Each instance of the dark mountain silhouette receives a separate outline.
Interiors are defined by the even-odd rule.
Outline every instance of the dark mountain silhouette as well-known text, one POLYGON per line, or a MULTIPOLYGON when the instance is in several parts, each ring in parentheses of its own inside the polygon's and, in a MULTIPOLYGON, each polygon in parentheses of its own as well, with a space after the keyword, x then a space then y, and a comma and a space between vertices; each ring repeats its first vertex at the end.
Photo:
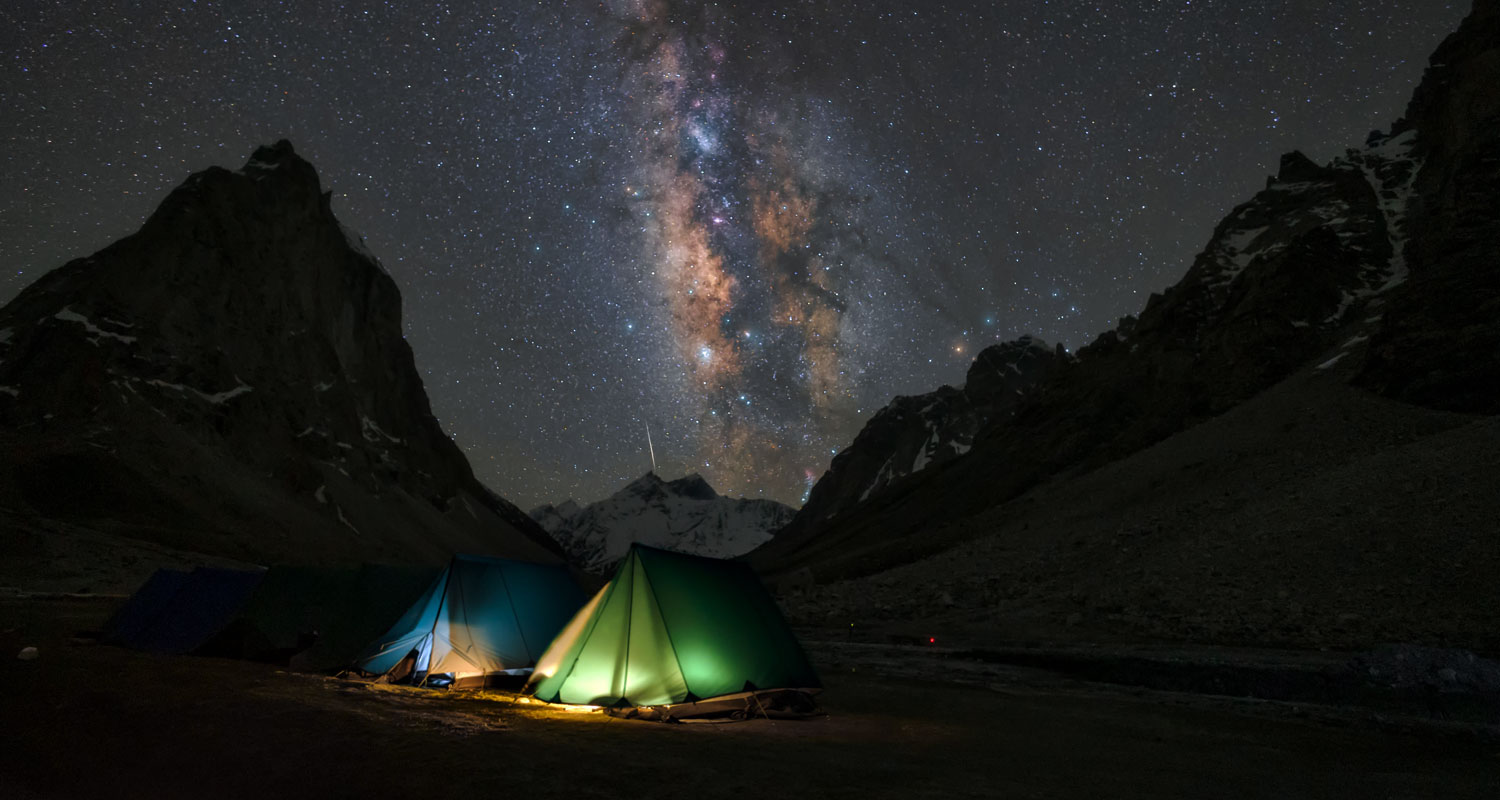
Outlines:
POLYGON ((434 560, 458 550, 558 561, 557 546, 522 512, 477 482, 467 461, 434 418, 401 327, 401 300, 396 284, 359 240, 336 221, 314 168, 284 141, 258 149, 239 171, 213 168, 194 174, 168 196, 137 233, 43 276, 0 311, 0 500, 8 527, 41 536, 72 529, 118 535, 191 551, 252 561, 349 559, 434 560))
MULTIPOLYGON (((881 573, 939 575, 938 563, 986 586, 980 596, 961 597, 974 586, 952 587, 955 606, 1028 597, 1049 614, 1086 603, 1085 585, 1115 594, 1114 608, 1147 609, 1175 591, 1170 582, 1152 583, 1143 576, 1192 563, 1199 571, 1192 586, 1216 588, 1235 579, 1257 592, 1284 574, 1291 583, 1347 582, 1358 590, 1338 614, 1360 618, 1359 603, 1378 602, 1400 576, 1315 538, 1362 534, 1382 543, 1378 562, 1433 570, 1426 580, 1457 580, 1444 570, 1500 566, 1493 516, 1475 532, 1472 464, 1449 464, 1461 500, 1434 504, 1411 535, 1352 510, 1290 540, 1236 542, 1233 572, 1182 543, 1244 509, 1283 500, 1322 520, 1321 508, 1379 507, 1390 497, 1363 495, 1366 486, 1390 486, 1393 474, 1436 490, 1449 475, 1405 474, 1406 465, 1446 463, 1420 443, 1455 427, 1473 426, 1467 446, 1492 441, 1491 420, 1445 413, 1500 413, 1500 269, 1500 3, 1478 0, 1468 20, 1440 46, 1402 120, 1324 166, 1290 152, 1264 189, 1223 219, 1182 280, 1047 374, 1008 412, 985 423, 968 453, 933 464, 836 514, 804 519, 749 558, 757 567, 799 587, 881 573), (1126 543, 1100 527, 1149 505, 1155 518, 1126 543), (1196 483, 1233 474, 1213 501, 1186 513, 1172 499, 1197 497, 1196 483), (1364 481, 1347 480, 1346 471, 1372 467, 1380 448, 1418 448, 1364 481), (1113 516, 1075 524, 1109 540, 1106 544, 1057 526, 1078 507, 1113 516), (995 561, 976 559, 970 548, 1005 550, 995 561), (1184 461, 1169 471, 1155 461, 1174 453, 1184 461), (1287 558, 1309 558, 1307 570, 1291 570, 1287 558), (1004 588, 973 571, 1006 575, 1004 588), (1411 547, 1449 555, 1430 562, 1411 547), (1343 494, 1306 494, 1335 484, 1343 494)), ((871 590, 896 579, 878 576, 840 592, 865 593, 864 609, 894 608, 892 594, 871 590)), ((1475 597, 1451 595, 1445 608, 1472 628, 1475 597)), ((1193 602, 1222 611, 1242 601, 1205 590, 1193 602)), ((1263 509, 1263 525, 1289 526, 1285 508, 1263 509)), ((1184 636, 1186 613, 1161 634, 1184 636)), ((1400 507, 1427 507, 1420 493, 1400 507)), ((836 468, 823 481, 840 481, 836 468)))
POLYGON ((758 552, 758 559, 795 550, 835 517, 881 494, 910 476, 945 463, 969 451, 981 429, 1014 413, 1037 383, 1070 358, 1060 347, 1054 349, 1032 336, 991 346, 980 352, 970 366, 962 389, 945 386, 927 394, 897 398, 871 418, 850 446, 839 452, 792 521, 758 552))

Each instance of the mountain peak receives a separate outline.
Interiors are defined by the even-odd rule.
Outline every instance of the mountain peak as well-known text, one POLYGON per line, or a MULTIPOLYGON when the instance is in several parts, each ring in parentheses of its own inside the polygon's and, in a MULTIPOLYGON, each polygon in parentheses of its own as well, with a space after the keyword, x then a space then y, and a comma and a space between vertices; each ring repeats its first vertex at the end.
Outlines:
POLYGON ((648 471, 625 486, 620 492, 630 492, 640 494, 652 492, 665 485, 665 481, 653 471, 648 471))
POLYGON ((1287 183, 1316 180, 1322 177, 1325 170, 1300 151, 1295 150, 1281 155, 1278 173, 1276 178, 1278 182, 1287 183))
POLYGON ((274 166, 302 160, 296 153, 292 143, 288 140, 283 138, 270 145, 262 145, 256 148, 247 162, 246 169, 259 165, 274 166))
POLYGON ((0 374, 0 430, 15 434, 0 444, 0 494, 19 497, 41 518, 82 521, 102 531, 146 526, 174 545, 241 559, 438 558, 462 550, 548 559, 556 556, 553 544, 531 519, 475 481, 469 463, 434 418, 402 329, 399 287, 336 219, 313 166, 285 140, 257 148, 241 172, 215 167, 195 173, 169 194, 140 230, 97 253, 48 272, 0 310, 0 328, 8 332, 0 374), (112 490, 84 491, 93 481, 112 490))
POLYGON ((583 508, 545 505, 532 511, 532 516, 568 553, 573 560, 591 571, 604 571, 623 557, 634 543, 718 558, 739 556, 767 541, 795 515, 794 509, 766 499, 736 499, 720 496, 702 476, 695 473, 667 482, 650 471, 608 497, 583 508))
POLYGON ((966 373, 964 393, 976 396, 991 396, 1003 392, 1013 392, 1035 383, 1038 377, 1037 370, 1049 370, 1055 361, 1065 358, 1064 352, 1052 350, 1042 338, 1026 334, 1013 341, 990 345, 978 353, 966 373))
POLYGON ((680 496, 704 500, 712 500, 720 496, 699 473, 693 473, 666 484, 667 490, 680 496))

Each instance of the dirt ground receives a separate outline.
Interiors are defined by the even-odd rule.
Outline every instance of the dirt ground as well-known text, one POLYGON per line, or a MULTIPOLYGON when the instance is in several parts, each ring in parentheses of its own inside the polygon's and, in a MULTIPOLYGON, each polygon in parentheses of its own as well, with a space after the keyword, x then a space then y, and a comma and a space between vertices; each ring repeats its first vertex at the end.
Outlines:
POLYGON ((776 796, 785 797, 1275 797, 1493 797, 1500 780, 1500 747, 1493 739, 1447 734, 1410 735, 1353 724, 1242 713, 1222 704, 1164 701, 1159 694, 1083 690, 994 676, 981 686, 886 676, 844 658, 823 664, 826 717, 813 720, 671 725, 549 710, 501 693, 468 694, 367 686, 245 662, 142 654, 73 640, 74 632, 97 627, 111 608, 107 600, 0 599, 0 720, 7 742, 0 750, 0 796, 15 798, 138 797, 427 797, 446 792, 535 798, 776 796), (40 648, 36 661, 15 658, 26 644, 40 648))

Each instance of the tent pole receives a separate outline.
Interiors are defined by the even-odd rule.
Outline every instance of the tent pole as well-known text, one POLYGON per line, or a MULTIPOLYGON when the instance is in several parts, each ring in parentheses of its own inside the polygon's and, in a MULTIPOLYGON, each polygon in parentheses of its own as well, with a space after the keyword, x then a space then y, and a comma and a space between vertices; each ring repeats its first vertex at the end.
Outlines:
POLYGON ((444 577, 443 587, 439 599, 439 603, 429 631, 429 663, 427 672, 425 673, 419 686, 427 686, 431 672, 433 647, 436 643, 436 625, 441 616, 447 599, 448 587, 451 581, 457 561, 457 556, 453 556, 450 560, 449 567, 444 577))
MULTIPOLYGON (((501 574, 502 584, 505 588, 506 596, 511 608, 513 621, 515 621, 517 633, 525 650, 528 666, 534 666, 541 653, 533 654, 526 637, 514 596, 509 585, 509 576, 502 565, 499 569, 501 574)), ((508 665, 501 665, 508 669, 515 668, 508 665)))
POLYGON ((633 544, 628 557, 631 561, 630 580, 626 622, 626 630, 624 654, 624 668, 621 686, 621 700, 627 700, 629 667, 631 648, 631 632, 634 612, 635 576, 636 569, 643 569, 633 544))
POLYGON ((759 692, 752 692, 751 698, 760 710, 763 717, 767 719, 775 727, 775 721, 770 718, 768 713, 759 696, 759 692))

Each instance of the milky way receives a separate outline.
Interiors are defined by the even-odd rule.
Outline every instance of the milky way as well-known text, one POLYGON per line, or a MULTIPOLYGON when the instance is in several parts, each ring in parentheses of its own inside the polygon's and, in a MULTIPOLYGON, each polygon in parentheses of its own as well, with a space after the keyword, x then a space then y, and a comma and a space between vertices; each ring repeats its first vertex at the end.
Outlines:
MULTIPOLYGON (((830 198, 835 190, 818 187, 813 157, 796 124, 798 108, 757 86, 756 73, 746 74, 738 54, 767 50, 762 40, 739 41, 733 20, 712 7, 704 9, 664 3, 638 3, 624 9, 625 95, 638 101, 628 108, 633 138, 624 191, 642 224, 645 263, 651 264, 672 346, 664 380, 679 384, 682 398, 672 422, 690 427, 700 468, 712 472, 721 491, 750 494, 769 488, 775 496, 788 497, 828 458, 827 444, 858 424, 852 382, 842 366, 853 347, 845 343, 842 321, 847 292, 858 290, 858 278, 878 268, 841 247, 840 234, 854 223, 830 198)), ((845 165, 834 173, 846 179, 852 169, 845 165)))
POLYGON ((0 302, 47 270, 129 233, 192 169, 242 163, 255 145, 287 136, 319 169, 345 224, 361 232, 403 290, 407 330, 436 413, 489 485, 520 503, 599 498, 648 468, 647 427, 664 475, 701 471, 719 490, 796 502, 869 416, 893 397, 958 382, 979 347, 1028 332, 1077 348, 1180 276, 1219 218, 1254 191, 1286 149, 1326 160, 1398 116, 1429 52, 1466 12, 1468 3, 1359 0, 1299 3, 1155 2, 684 3, 619 1, 602 3, 303 3, 273 10, 254 3, 7 3, 0 11, 0 265, 0 302))

